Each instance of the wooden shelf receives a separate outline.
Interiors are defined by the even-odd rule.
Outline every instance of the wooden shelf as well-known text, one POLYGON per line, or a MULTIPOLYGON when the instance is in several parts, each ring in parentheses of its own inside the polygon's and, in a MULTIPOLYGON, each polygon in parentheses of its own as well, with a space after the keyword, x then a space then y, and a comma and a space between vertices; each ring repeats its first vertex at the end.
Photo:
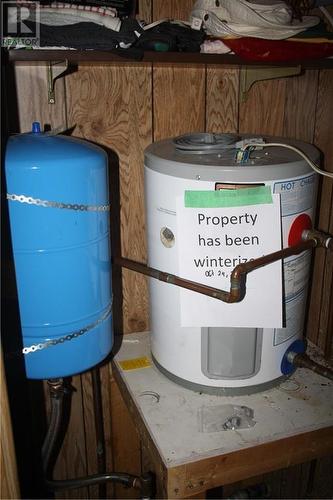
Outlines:
POLYGON ((69 63, 76 63, 94 65, 121 63, 154 63, 205 64, 222 65, 228 67, 265 66, 279 66, 286 67, 301 66, 305 69, 318 69, 322 68, 333 69, 333 58, 328 58, 311 60, 303 59, 281 62, 269 62, 247 61, 235 55, 215 54, 188 53, 182 52, 144 52, 143 59, 136 59, 132 57, 124 57, 114 52, 110 51, 80 50, 8 50, 8 61, 22 64, 41 64, 50 61, 63 60, 67 59, 69 63))

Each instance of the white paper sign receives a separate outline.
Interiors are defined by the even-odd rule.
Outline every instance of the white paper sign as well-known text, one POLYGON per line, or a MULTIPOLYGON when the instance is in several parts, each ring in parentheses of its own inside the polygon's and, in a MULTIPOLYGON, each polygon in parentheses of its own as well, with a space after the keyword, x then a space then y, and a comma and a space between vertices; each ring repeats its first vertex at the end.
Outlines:
MULTIPOLYGON (((185 208, 183 196, 177 199, 177 226, 180 277, 228 291, 230 290, 230 274, 236 265, 281 249, 281 233, 280 202, 279 195, 273 194, 271 203, 246 206, 215 208, 185 208)), ((281 260, 247 274, 246 295, 242 302, 229 304, 201 294, 183 289, 180 290, 181 304, 181 325, 185 327, 254 327, 279 328, 283 327, 282 300, 282 267, 281 260)))

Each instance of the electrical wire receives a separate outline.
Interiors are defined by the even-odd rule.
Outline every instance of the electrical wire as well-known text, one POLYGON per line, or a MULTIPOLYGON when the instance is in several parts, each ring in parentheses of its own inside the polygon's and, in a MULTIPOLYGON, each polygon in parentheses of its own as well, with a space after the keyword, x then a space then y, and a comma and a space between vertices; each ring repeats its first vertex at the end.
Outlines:
POLYGON ((259 147, 263 148, 268 147, 283 147, 292 150, 300 155, 309 165, 315 172, 319 174, 333 179, 333 172, 328 172, 321 169, 304 153, 296 147, 288 144, 280 143, 258 143, 252 142, 244 145, 241 149, 244 151, 249 148, 254 147, 259 147))

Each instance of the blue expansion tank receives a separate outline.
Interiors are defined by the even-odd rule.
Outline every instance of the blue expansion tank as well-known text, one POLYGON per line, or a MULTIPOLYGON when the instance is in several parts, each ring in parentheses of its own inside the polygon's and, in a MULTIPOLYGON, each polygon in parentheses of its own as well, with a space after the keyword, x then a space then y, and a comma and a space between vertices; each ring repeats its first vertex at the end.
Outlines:
POLYGON ((109 217, 110 212, 108 189, 107 155, 103 150, 92 144, 78 139, 41 133, 39 123, 34 122, 32 133, 14 135, 9 138, 6 154, 5 164, 10 223, 14 256, 27 378, 45 379, 69 376, 86 370, 103 360, 110 352, 113 340, 112 331, 112 310, 109 217))

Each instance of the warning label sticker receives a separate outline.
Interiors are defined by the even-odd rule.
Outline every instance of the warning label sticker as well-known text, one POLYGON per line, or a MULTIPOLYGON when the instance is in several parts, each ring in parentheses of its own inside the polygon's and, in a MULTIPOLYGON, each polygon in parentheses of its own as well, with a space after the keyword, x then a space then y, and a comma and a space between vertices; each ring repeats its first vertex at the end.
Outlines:
POLYGON ((152 365, 151 361, 145 356, 144 357, 136 358, 129 359, 120 361, 119 364, 124 371, 133 370, 151 367, 152 365))
POLYGON ((315 174, 311 174, 311 175, 301 178, 274 183, 273 192, 281 194, 281 209, 282 217, 296 214, 307 211, 312 207, 314 188, 313 184, 316 182, 316 178, 315 174))
POLYGON ((305 252, 300 256, 284 262, 284 266, 285 288, 285 301, 289 302, 302 292, 307 285, 309 273, 308 273, 310 264, 311 256, 311 252, 305 252))
POLYGON ((305 252, 299 256, 284 262, 285 303, 286 328, 279 328, 274 330, 274 345, 279 345, 295 335, 299 334, 303 331, 305 312, 305 298, 307 291, 311 253, 309 252, 305 252))

